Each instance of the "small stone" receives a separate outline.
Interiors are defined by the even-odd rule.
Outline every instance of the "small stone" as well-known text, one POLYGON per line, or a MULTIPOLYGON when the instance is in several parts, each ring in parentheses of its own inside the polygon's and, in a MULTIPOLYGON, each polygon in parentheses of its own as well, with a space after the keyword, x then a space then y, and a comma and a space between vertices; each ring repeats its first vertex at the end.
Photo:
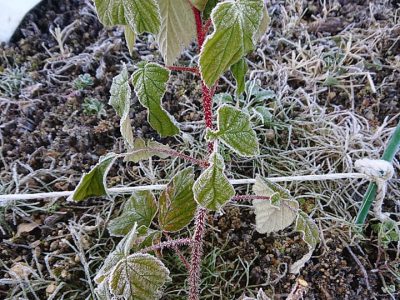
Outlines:
POLYGON ((53 294, 57 287, 58 286, 54 283, 52 283, 48 285, 46 289, 46 294, 49 295, 53 294))

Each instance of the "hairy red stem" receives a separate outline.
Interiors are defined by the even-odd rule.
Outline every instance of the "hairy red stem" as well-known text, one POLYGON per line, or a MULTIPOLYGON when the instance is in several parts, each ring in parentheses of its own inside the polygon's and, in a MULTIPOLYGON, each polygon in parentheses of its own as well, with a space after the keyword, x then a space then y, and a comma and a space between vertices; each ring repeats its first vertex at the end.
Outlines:
POLYGON ((204 35, 206 35, 208 33, 209 29, 210 28, 212 24, 212 20, 210 19, 208 19, 205 24, 204 26, 203 33, 204 31, 204 35))
POLYGON ((193 6, 192 7, 192 8, 195 18, 197 34, 197 36, 199 51, 200 51, 202 46, 203 46, 205 35, 206 33, 204 32, 202 19, 201 14, 201 13, 198 9, 193 6))
POLYGON ((178 71, 189 72, 193 73, 197 75, 201 74, 200 73, 198 68, 191 67, 177 66, 167 66, 168 69, 172 71, 178 71))
MULTIPOLYGON (((203 239, 205 232, 205 228, 207 213, 207 209, 200 207, 197 212, 195 223, 195 231, 193 235, 193 243, 191 253, 191 268, 189 274, 189 300, 200 300, 199 290, 201 271, 201 261, 203 253, 203 239)), ((206 127, 212 129, 212 91, 207 87, 203 81, 202 82, 203 108, 206 127)), ((193 12, 195 17, 196 23, 198 46, 200 52, 204 42, 205 36, 207 34, 204 30, 200 11, 193 7, 193 12)), ((208 147, 209 153, 212 153, 213 149, 213 144, 209 142, 208 147)))
POLYGON ((193 243, 191 255, 191 267, 189 277, 189 300, 200 300, 199 290, 199 286, 201 275, 201 261, 203 253, 203 239, 205 231, 206 218, 207 214, 207 210, 201 207, 198 211, 196 216, 195 231, 193 237, 193 243))
MULTIPOLYGON (((172 247, 176 252, 177 255, 181 261, 185 266, 188 271, 190 271, 190 265, 186 258, 180 250, 178 246, 176 245, 172 246, 172 247)), ((167 237, 168 241, 173 241, 173 239, 165 232, 163 232, 166 237, 167 237)), ((192 241, 190 238, 190 243, 192 243, 192 241)))

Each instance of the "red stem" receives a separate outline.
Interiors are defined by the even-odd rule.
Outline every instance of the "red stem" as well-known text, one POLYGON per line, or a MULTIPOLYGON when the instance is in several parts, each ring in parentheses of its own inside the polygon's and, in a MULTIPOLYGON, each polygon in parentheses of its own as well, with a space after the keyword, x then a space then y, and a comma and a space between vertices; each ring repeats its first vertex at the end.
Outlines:
MULTIPOLYGON (((186 258, 180 250, 178 246, 174 245, 172 248, 175 250, 177 255, 188 271, 190 271, 190 265, 186 258)), ((166 237, 167 237, 168 241, 173 241, 173 239, 165 232, 163 232, 166 237)), ((190 239, 189 239, 191 244, 193 241, 190 239)))
POLYGON ((205 24, 204 26, 203 33, 204 31, 204 35, 206 35, 208 33, 209 29, 212 24, 212 20, 210 19, 208 19, 205 24))
POLYGON ((189 277, 189 300, 200 300, 199 287, 201 275, 201 261, 203 253, 203 239, 205 231, 206 218, 207 214, 207 210, 201 207, 198 211, 196 216, 195 231, 193 237, 193 243, 191 255, 191 267, 189 277))
MULTIPOLYGON (((200 300, 199 290, 201 271, 201 262, 203 251, 203 236, 204 238, 207 210, 204 208, 200 207, 197 212, 195 223, 195 231, 193 237, 193 242, 191 254, 191 268, 189 274, 189 300, 200 300)), ((203 108, 206 127, 212 129, 212 91, 207 87, 203 81, 202 82, 203 108)), ((204 42, 206 32, 204 30, 200 11, 193 7, 193 12, 195 17, 199 52, 200 52, 204 42)), ((208 147, 209 153, 213 153, 213 144, 209 142, 208 147)))
POLYGON ((181 71, 195 73, 193 74, 199 75, 200 73, 198 68, 187 67, 181 66, 167 66, 168 69, 172 71, 181 71))
POLYGON ((198 9, 193 6, 192 7, 192 8, 195 18, 197 34, 197 36, 199 51, 200 51, 202 46, 203 46, 205 35, 203 28, 203 24, 202 20, 201 13, 198 9))

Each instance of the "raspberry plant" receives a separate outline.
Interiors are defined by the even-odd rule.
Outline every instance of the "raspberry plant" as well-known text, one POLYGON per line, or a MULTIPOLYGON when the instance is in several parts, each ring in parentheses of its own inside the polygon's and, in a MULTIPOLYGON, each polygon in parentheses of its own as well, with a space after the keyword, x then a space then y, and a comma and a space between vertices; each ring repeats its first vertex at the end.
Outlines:
POLYGON ((187 268, 189 275, 189 300, 199 300, 200 269, 207 212, 220 210, 229 200, 253 200, 256 216, 257 229, 261 234, 284 229, 296 220, 296 230, 301 232, 310 249, 309 253, 293 267, 295 274, 310 257, 318 242, 318 232, 314 223, 303 213, 299 212, 299 205, 287 191, 259 176, 253 190, 255 195, 235 196, 235 190, 225 173, 224 159, 220 152, 219 143, 223 144, 239 156, 252 157, 259 155, 260 151, 257 137, 250 120, 250 116, 240 108, 227 104, 221 105, 216 112, 216 128, 213 122, 213 97, 220 77, 229 70, 237 82, 236 95, 238 100, 246 89, 245 78, 248 67, 244 57, 255 48, 258 39, 268 29, 269 17, 263 0, 241 0, 231 1, 201 0, 94 0, 100 21, 107 26, 119 25, 124 27, 128 48, 132 53, 136 36, 144 33, 155 34, 165 65, 144 61, 138 63, 132 75, 124 65, 119 75, 113 79, 109 103, 120 117, 120 130, 126 146, 126 153, 119 154, 111 153, 101 158, 98 164, 83 177, 69 200, 82 201, 91 197, 107 196, 106 175, 116 159, 122 158, 126 161, 137 162, 156 156, 165 159, 171 156, 177 156, 185 159, 194 165, 176 173, 158 197, 148 190, 136 191, 125 203, 122 214, 110 222, 109 229, 111 235, 123 237, 115 249, 107 258, 95 278, 99 299, 109 299, 114 296, 126 299, 160 299, 164 284, 170 279, 169 271, 155 254, 160 249, 173 248, 187 268), (171 71, 191 72, 198 76, 202 92, 202 103, 209 156, 201 160, 185 155, 155 141, 147 141, 134 136, 129 117, 132 89, 141 103, 147 110, 148 123, 162 138, 181 134, 179 123, 162 107, 162 100, 166 91, 171 71), (198 66, 174 66, 182 51, 192 43, 197 38, 199 53, 198 66), (163 234, 178 232, 194 220, 195 229, 192 238, 162 241, 163 234), (178 251, 181 246, 191 246, 190 262, 178 251), (202 169, 201 175, 196 178, 194 166, 202 169))

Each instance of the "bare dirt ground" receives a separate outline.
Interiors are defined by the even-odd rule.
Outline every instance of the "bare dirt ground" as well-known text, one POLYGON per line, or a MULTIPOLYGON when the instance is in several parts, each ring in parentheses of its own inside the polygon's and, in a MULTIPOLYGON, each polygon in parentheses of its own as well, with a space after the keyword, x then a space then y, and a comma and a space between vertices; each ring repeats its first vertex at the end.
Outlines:
MULTIPOLYGON (((269 124, 257 124, 263 154, 254 161, 242 161, 226 150, 227 171, 231 177, 251 177, 258 173, 270 176, 353 171, 353 160, 363 157, 378 158, 400 115, 400 10, 398 1, 332 1, 272 0, 267 5, 273 23, 255 52, 247 58, 252 71, 248 77, 274 93, 274 98, 265 102, 273 116, 269 124)), ((46 0, 27 16, 11 43, 0 46, 0 194, 73 190, 83 172, 87 172, 100 156, 112 151, 123 152, 123 145, 119 131, 119 119, 107 104, 111 82, 124 62, 132 71, 135 64, 143 58, 162 62, 152 36, 139 37, 132 58, 126 47, 120 28, 102 28, 87 0, 46 0), (88 108, 87 102, 96 104, 97 109, 88 108)), ((209 215, 202 283, 202 299, 235 299, 255 293, 260 287, 273 299, 284 299, 299 276, 308 282, 310 288, 305 299, 398 299, 400 286, 399 250, 396 242, 384 243, 373 229, 372 218, 363 237, 354 235, 352 225, 367 182, 354 181, 291 184, 287 186, 308 213, 312 215, 321 230, 322 242, 300 275, 288 274, 288 267, 308 250, 306 244, 289 229, 270 236, 258 234, 254 229, 254 214, 249 203, 229 204, 223 212, 209 215)), ((78 204, 66 203, 64 199, 50 199, 46 201, 14 201, 0 207, 0 299, 89 299, 94 287, 93 278, 100 265, 118 240, 108 236, 107 222, 119 213, 123 198, 95 199, 78 204)), ((160 140, 147 123, 145 111, 134 97, 130 117, 136 135, 161 141, 180 151, 200 157, 204 152, 198 81, 191 74, 173 74, 163 105, 182 124, 187 136, 160 140)), ((118 163, 109 174, 109 186, 166 183, 175 170, 185 165, 179 159, 173 162, 154 159, 141 165, 118 163)), ((174 280, 167 288, 164 299, 186 299, 186 269, 167 251, 162 254, 174 280)), ((399 222, 400 181, 396 177, 390 184, 384 210, 393 212, 393 218, 399 222)), ((229 74, 220 81, 218 92, 234 92, 229 74)), ((196 58, 194 45, 181 58, 182 65, 196 58)), ((190 229, 179 234, 188 236, 190 229)))

